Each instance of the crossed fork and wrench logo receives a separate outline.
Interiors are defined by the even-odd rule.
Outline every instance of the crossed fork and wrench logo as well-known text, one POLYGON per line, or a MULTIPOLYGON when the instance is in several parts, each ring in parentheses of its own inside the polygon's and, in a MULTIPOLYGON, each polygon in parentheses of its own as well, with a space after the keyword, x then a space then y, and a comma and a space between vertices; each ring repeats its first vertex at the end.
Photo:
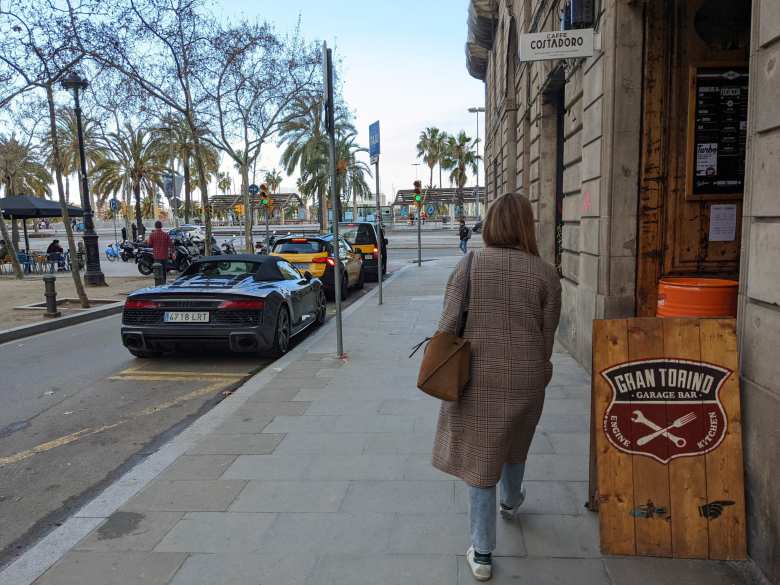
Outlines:
POLYGON ((685 447, 687 440, 668 432, 670 429, 683 427, 696 419, 695 413, 691 412, 678 418, 665 428, 661 427, 649 419, 639 410, 635 410, 630 421, 645 425, 654 431, 654 432, 642 437, 637 440, 637 445, 642 446, 653 440, 659 436, 663 435, 679 448, 685 447))

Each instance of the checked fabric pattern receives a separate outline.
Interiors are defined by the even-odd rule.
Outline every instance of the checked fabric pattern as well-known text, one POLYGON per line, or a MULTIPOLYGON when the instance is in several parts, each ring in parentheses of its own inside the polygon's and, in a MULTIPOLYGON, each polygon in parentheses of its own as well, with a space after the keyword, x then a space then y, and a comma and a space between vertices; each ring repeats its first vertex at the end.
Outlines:
MULTIPOLYGON (((556 270, 540 258, 515 249, 489 247, 474 253, 471 271, 471 295, 464 337, 472 343, 471 379, 459 402, 444 402, 441 406, 433 452, 433 465, 440 470, 458 477, 474 487, 490 487, 498 483, 503 463, 524 463, 542 410, 545 388, 552 376, 551 356, 561 308, 561 285, 556 270)), ((460 305, 465 293, 467 279, 465 257, 456 267, 448 281, 439 330, 455 333, 460 305)))

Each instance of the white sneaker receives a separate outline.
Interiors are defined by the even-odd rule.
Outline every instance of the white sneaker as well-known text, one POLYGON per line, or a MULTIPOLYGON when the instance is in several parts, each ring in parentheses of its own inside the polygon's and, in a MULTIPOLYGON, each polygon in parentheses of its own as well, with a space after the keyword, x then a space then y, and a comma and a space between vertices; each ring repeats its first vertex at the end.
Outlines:
POLYGON ((473 546, 470 546, 466 553, 466 558, 473 575, 476 580, 481 581, 486 581, 492 578, 492 564, 477 563, 475 559, 475 551, 473 546))
POLYGON ((505 508, 502 503, 500 506, 500 514, 503 519, 509 521, 513 521, 517 519, 519 513, 519 509, 522 505, 526 497, 526 493, 525 489, 521 489, 520 497, 518 503, 512 508, 505 508))

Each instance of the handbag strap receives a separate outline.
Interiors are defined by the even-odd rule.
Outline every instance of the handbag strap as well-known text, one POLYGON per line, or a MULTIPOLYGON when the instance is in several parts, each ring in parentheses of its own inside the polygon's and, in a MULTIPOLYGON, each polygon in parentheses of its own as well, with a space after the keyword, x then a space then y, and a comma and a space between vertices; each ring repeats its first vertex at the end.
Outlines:
POLYGON ((457 324, 456 333, 457 336, 462 337, 463 333, 465 330, 467 320, 469 303, 470 302, 471 280, 470 276, 473 257, 473 251, 468 253, 465 272, 466 276, 466 283, 464 296, 460 307, 457 324))

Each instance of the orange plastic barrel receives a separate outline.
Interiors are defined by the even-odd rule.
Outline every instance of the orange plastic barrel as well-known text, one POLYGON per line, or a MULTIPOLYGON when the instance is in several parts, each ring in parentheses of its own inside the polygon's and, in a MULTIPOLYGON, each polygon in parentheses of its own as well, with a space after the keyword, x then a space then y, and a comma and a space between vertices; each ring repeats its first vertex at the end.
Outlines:
POLYGON ((734 280, 711 278, 687 277, 661 278, 658 289, 657 312, 657 317, 737 317, 737 308, 738 282, 734 280))

